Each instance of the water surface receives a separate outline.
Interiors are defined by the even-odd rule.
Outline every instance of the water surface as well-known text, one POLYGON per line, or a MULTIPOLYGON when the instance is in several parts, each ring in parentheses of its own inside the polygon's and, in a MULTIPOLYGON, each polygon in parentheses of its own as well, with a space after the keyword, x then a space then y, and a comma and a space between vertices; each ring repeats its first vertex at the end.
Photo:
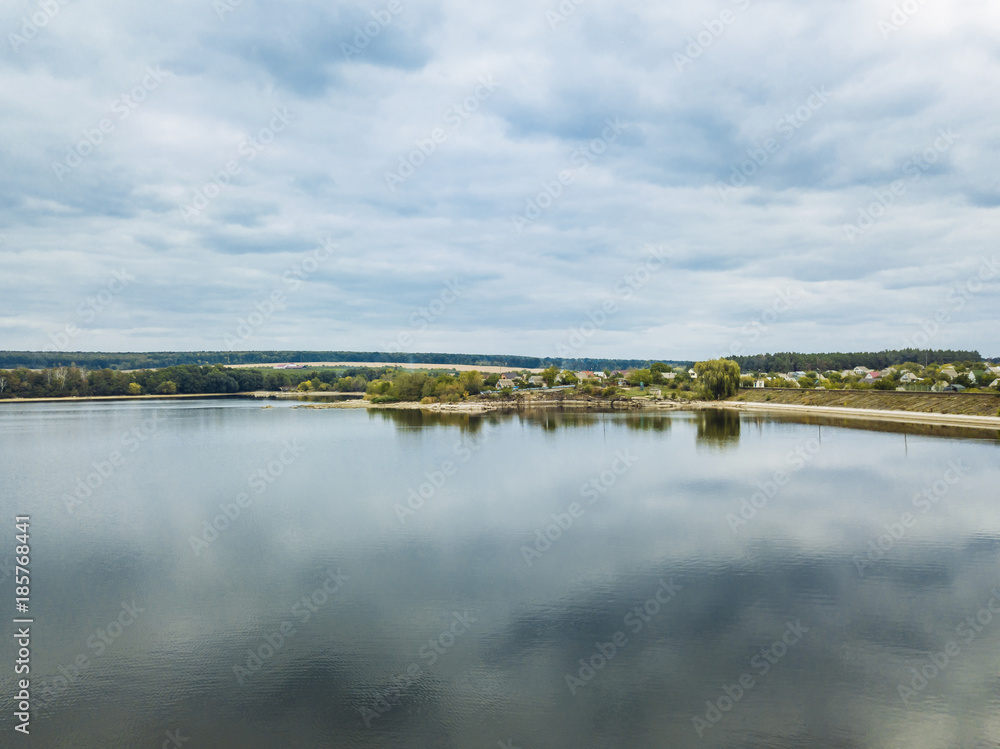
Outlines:
MULTIPOLYGON (((386 411, 300 409, 284 402, 196 401, 3 405, 0 420, 1 598, 12 600, 13 516, 31 515, 34 715, 30 745, 41 747, 160 747, 179 731, 186 747, 976 747, 1000 747, 1000 617, 1000 524, 997 435, 883 427, 859 429, 728 412, 607 414, 544 411, 483 417, 386 411)), ((0 731, 12 737, 14 647, 7 636, 0 647, 0 731)))

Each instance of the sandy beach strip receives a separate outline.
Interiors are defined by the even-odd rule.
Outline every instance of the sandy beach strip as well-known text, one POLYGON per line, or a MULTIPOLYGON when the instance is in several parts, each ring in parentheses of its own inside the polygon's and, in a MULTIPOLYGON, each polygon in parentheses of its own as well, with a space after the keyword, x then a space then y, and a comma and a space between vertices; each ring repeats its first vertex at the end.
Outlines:
POLYGON ((1000 430, 1000 417, 977 416, 957 414, 947 414, 893 410, 880 410, 855 408, 763 403, 739 402, 719 402, 719 407, 738 410, 841 417, 867 420, 888 421, 903 423, 956 426, 1000 430))

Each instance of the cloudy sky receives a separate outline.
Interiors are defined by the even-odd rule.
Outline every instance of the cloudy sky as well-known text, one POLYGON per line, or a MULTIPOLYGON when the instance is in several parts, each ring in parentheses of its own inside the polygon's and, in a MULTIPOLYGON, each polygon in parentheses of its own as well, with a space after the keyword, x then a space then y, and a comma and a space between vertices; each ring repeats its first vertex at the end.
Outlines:
POLYGON ((426 351, 688 359, 736 353, 966 347, 998 356, 1000 197, 1000 7, 984 0, 843 0, 805 5, 787 0, 714 0, 689 2, 379 0, 341 3, 189 0, 138 4, 119 0, 13 0, 0 10, 0 349, 106 350, 299 349, 426 351))

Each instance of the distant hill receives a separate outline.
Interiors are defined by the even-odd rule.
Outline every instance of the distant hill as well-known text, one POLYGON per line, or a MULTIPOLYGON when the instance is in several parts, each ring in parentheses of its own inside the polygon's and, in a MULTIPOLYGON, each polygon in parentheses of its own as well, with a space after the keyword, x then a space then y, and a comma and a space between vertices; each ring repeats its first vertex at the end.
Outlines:
MULTIPOLYGON (((647 367, 656 360, 642 359, 597 359, 593 358, 565 359, 507 355, 427 353, 396 354, 381 352, 317 351, 259 351, 237 352, 228 351, 111 353, 101 352, 34 352, 0 351, 0 369, 15 369, 20 367, 40 369, 73 365, 89 369, 153 369, 186 364, 209 365, 262 364, 309 362, 362 362, 385 363, 395 362, 508 367, 512 369, 543 368, 554 364, 565 369, 597 371, 647 367)), ((690 365, 685 361, 667 361, 671 364, 690 365)))
MULTIPOLYGON (((139 352, 118 353, 96 352, 38 352, 0 351, 0 369, 40 369, 75 365, 87 369, 154 369, 187 364, 208 365, 262 364, 316 362, 428 363, 433 364, 507 367, 511 369, 543 368, 554 364, 562 369, 598 371, 649 367, 654 361, 663 361, 671 365, 690 366, 694 361, 682 360, 578 358, 572 359, 491 354, 419 353, 406 354, 379 352, 335 351, 261 351, 139 352)), ((978 351, 927 351, 908 349, 891 351, 843 353, 800 353, 792 352, 728 357, 737 362, 744 372, 772 372, 841 370, 858 366, 879 369, 909 361, 921 363, 981 362, 983 358, 978 351)))

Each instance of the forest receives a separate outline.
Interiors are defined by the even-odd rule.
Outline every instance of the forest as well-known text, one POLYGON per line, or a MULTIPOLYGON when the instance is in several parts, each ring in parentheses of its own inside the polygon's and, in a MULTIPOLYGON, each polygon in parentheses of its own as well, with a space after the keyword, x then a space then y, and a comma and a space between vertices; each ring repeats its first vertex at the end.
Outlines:
POLYGON ((332 390, 344 392, 366 392, 369 382, 388 375, 389 369, 352 368, 341 371, 331 369, 315 370, 227 369, 220 365, 204 366, 188 364, 153 370, 120 371, 108 368, 84 370, 77 366, 57 367, 40 370, 17 369, 0 371, 0 399, 18 398, 196 394, 229 394, 261 390, 278 391, 284 386, 307 390, 332 390))
MULTIPOLYGON (((110 353, 104 352, 48 352, 0 351, 0 369, 40 369, 77 366, 81 368, 123 370, 150 369, 189 364, 203 366, 321 362, 422 363, 481 366, 498 366, 512 369, 541 368, 554 364, 566 369, 585 370, 623 369, 649 366, 653 360, 629 359, 555 359, 525 356, 468 354, 361 352, 339 351, 254 351, 238 352, 228 351, 110 353)), ((687 365, 692 362, 676 362, 687 365)))
POLYGON ((924 365, 957 362, 981 362, 983 358, 978 351, 933 351, 910 349, 893 351, 809 354, 793 352, 744 356, 732 356, 728 358, 738 363, 742 372, 780 372, 811 371, 822 372, 832 370, 838 371, 863 366, 876 371, 908 362, 916 362, 924 365))

